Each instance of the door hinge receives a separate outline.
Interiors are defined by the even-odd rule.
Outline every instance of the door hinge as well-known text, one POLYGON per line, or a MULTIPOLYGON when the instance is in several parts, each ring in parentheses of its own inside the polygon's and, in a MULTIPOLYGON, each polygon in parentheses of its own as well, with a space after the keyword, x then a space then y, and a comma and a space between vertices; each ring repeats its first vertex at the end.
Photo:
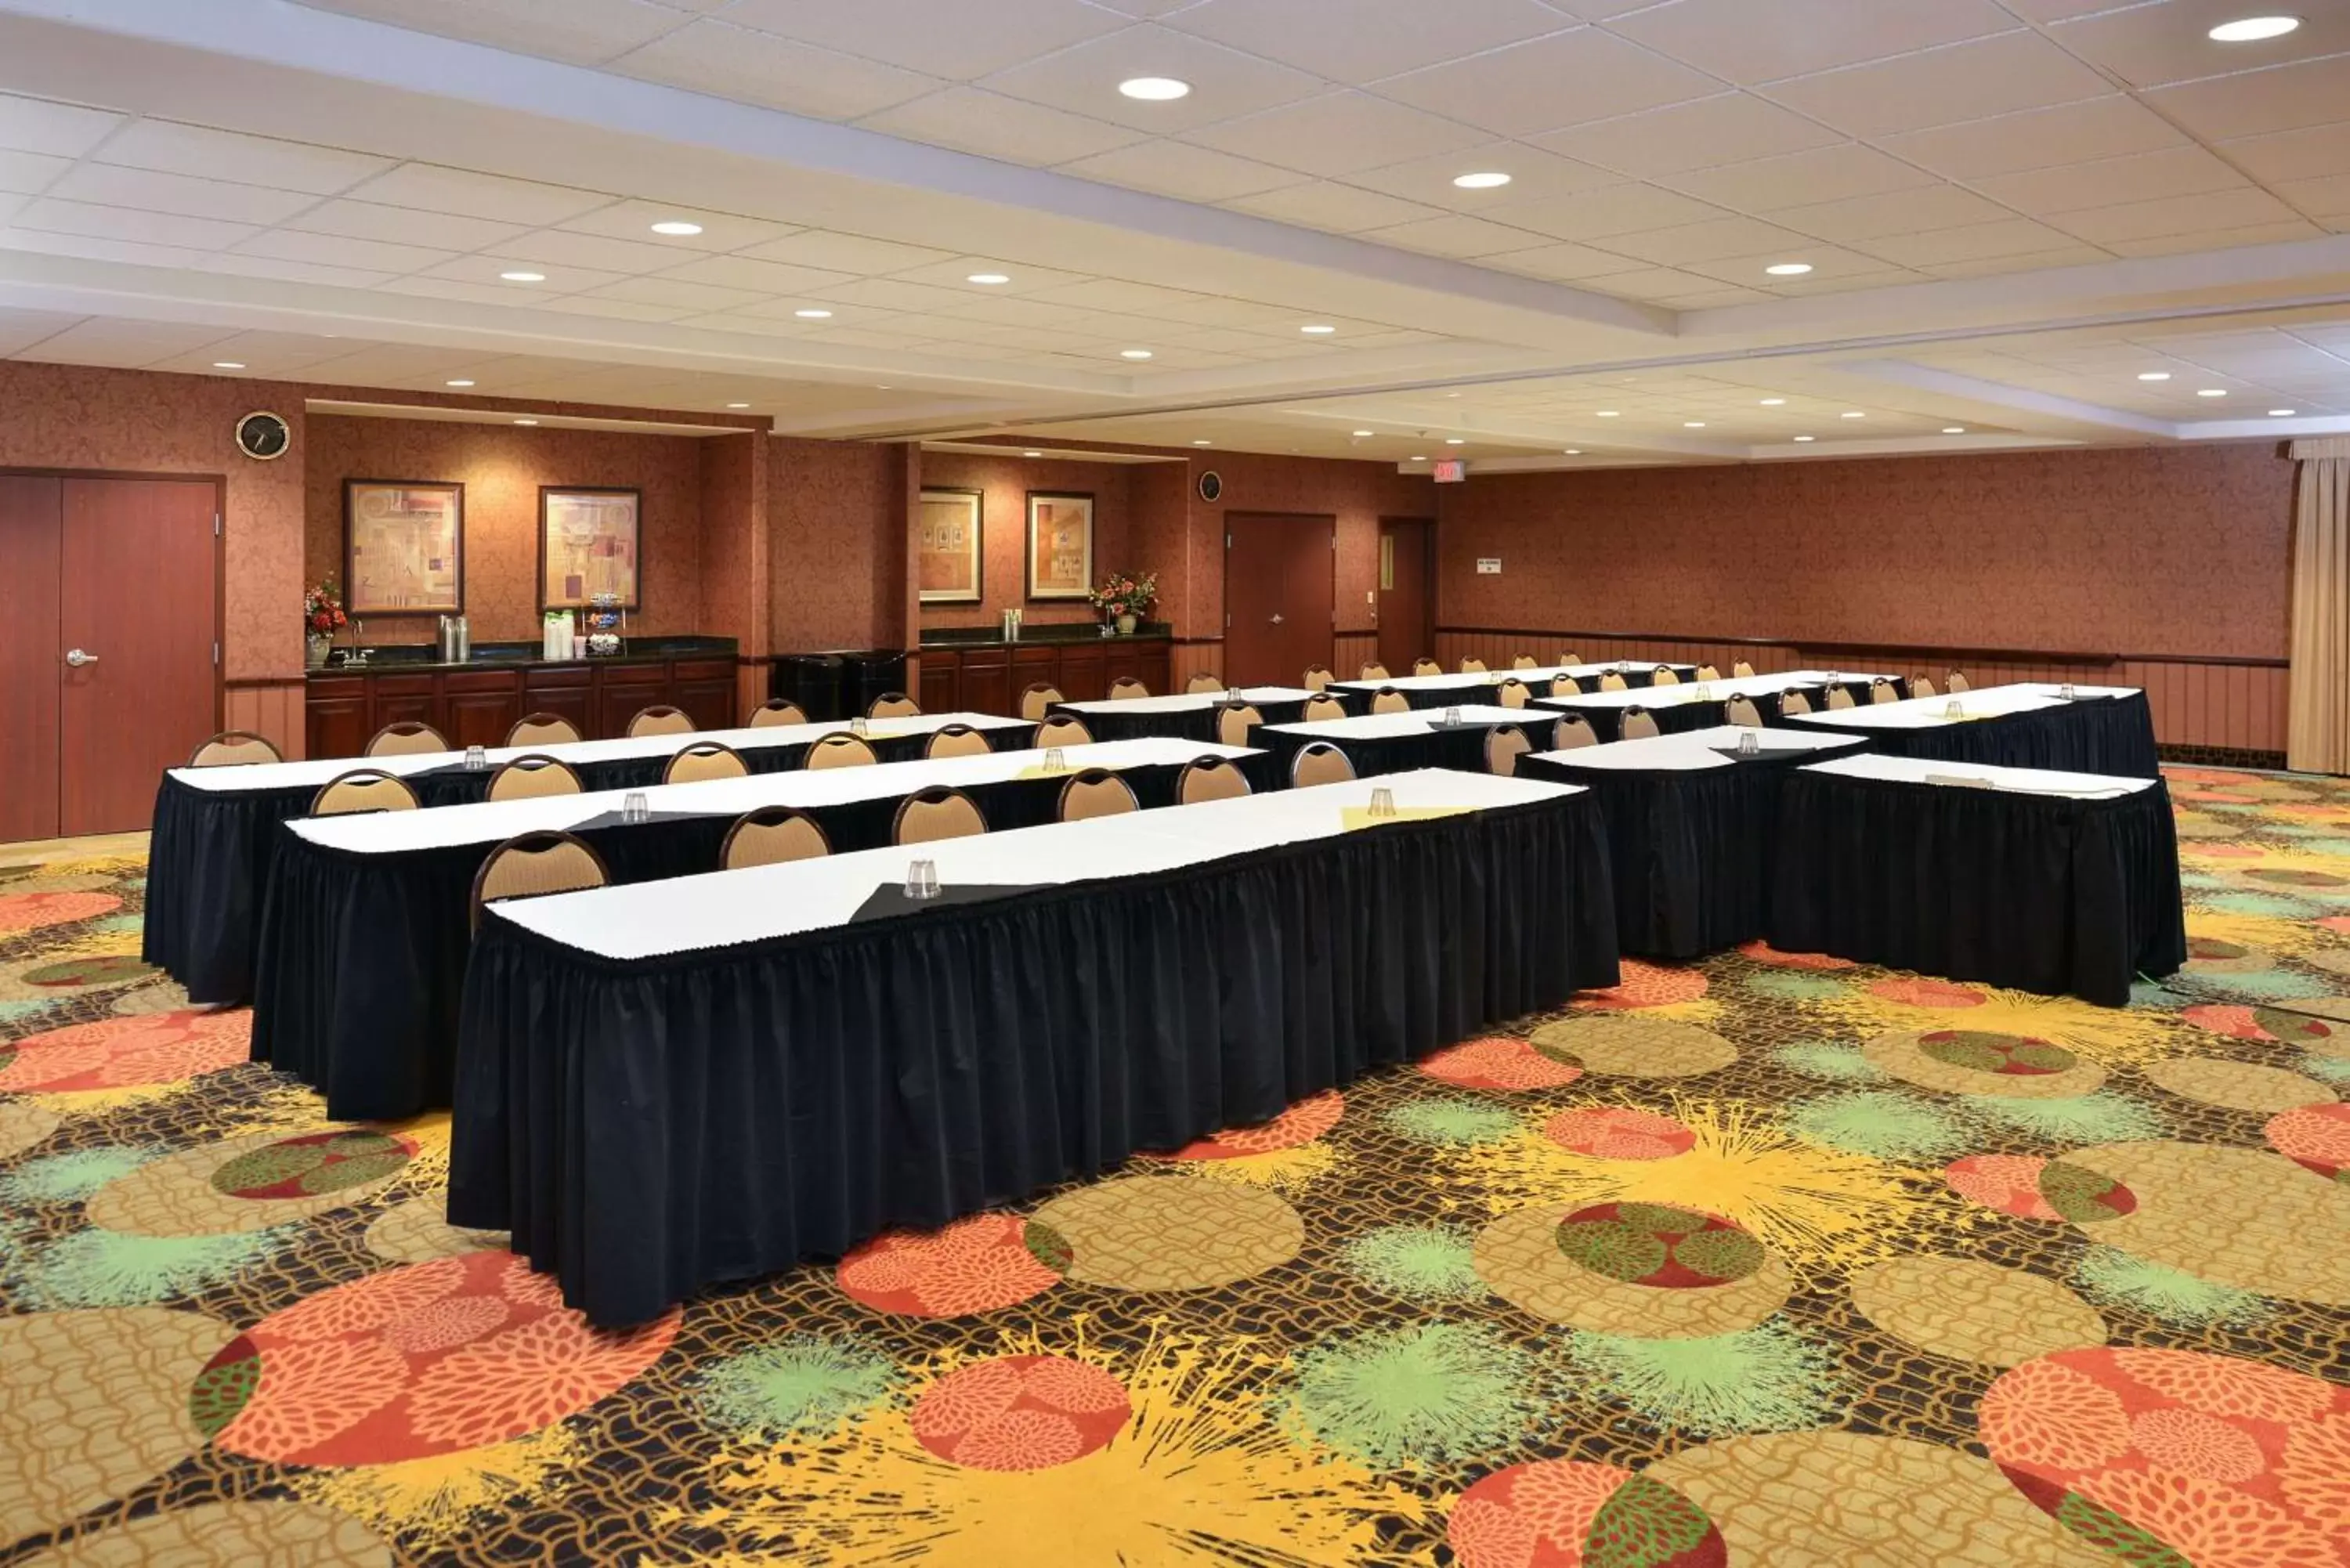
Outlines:
POLYGON ((1228 532, 1226 535, 1225 544, 1228 550, 1232 547, 1233 537, 1232 534, 1228 532))
POLYGON ((214 519, 214 535, 216 538, 223 535, 223 518, 221 514, 216 512, 214 519))
POLYGON ((214 667, 218 667, 221 660, 221 645, 216 639, 212 646, 212 662, 214 667))

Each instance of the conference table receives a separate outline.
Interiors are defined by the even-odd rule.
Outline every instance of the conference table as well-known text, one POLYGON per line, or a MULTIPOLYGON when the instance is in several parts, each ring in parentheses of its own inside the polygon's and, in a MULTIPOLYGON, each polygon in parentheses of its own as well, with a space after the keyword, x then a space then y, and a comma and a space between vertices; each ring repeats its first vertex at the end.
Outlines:
POLYGON ((1079 770, 1100 767, 1124 777, 1144 805, 1170 805, 1180 769, 1202 753, 1232 758, 1261 790, 1274 783, 1265 753, 1161 738, 1063 748, 1064 767, 1048 772, 1043 750, 745 777, 412 811, 307 818, 284 825, 266 893, 256 952, 252 1054, 323 1092, 331 1118, 394 1119, 449 1103, 458 1007, 471 939, 470 903, 474 877, 493 847, 525 831, 568 830, 595 848, 617 883, 634 883, 714 871, 726 832, 743 814, 769 805, 807 811, 838 853, 889 845, 899 804, 916 791, 940 784, 969 794, 993 829, 1053 822, 1063 785, 1079 770), (643 794, 648 820, 623 820, 629 794, 643 794))
POLYGON ((1491 732, 1503 724, 1521 727, 1537 749, 1550 745, 1556 716, 1530 708, 1514 709, 1492 705, 1468 705, 1434 711, 1425 710, 1261 726, 1252 738, 1269 751, 1279 777, 1288 780, 1298 752, 1317 742, 1335 745, 1345 754, 1358 778, 1428 768, 1449 768, 1482 773, 1486 767, 1484 747, 1491 732))
POLYGON ((1792 719, 1788 722, 1863 735, 1879 754, 2144 778, 2159 776, 2159 757, 2145 691, 2136 688, 2018 683, 1792 719))
POLYGON ((1760 937, 1765 929, 1783 782, 1797 764, 1864 744, 1858 738, 1787 729, 1722 726, 1528 755, 1517 762, 1518 775, 1586 786, 1595 792, 1607 825, 1619 942, 1626 953, 1669 960, 1690 959, 1760 937), (1756 745, 1752 755, 1739 753, 1742 738, 1756 745))
POLYGON ((1219 740, 1218 727, 1221 711, 1237 698, 1258 710, 1263 722, 1283 722, 1299 719, 1305 702, 1316 693, 1302 688, 1263 687, 1141 698, 1056 701, 1049 705, 1049 712, 1067 714, 1083 722, 1096 742, 1159 736, 1211 741, 1219 740))
MULTIPOLYGON (((745 728, 488 750, 483 768, 470 768, 463 752, 167 770, 160 784, 152 821, 142 957, 181 982, 194 1003, 240 1003, 252 996, 254 944, 271 860, 278 846, 277 823, 307 815, 319 789, 348 772, 368 767, 402 777, 428 808, 483 800, 496 765, 523 755, 553 755, 573 767, 591 791, 658 785, 670 758, 691 744, 713 741, 733 747, 754 773, 796 769, 814 741, 851 729, 848 722, 745 728)), ((1026 745, 1035 726, 1020 721, 976 713, 958 712, 869 721, 866 739, 885 763, 919 757, 934 732, 958 722, 980 730, 997 750, 1026 745)))
MULTIPOLYGON (((1840 687, 1852 695, 1856 704, 1869 702, 1876 674, 1801 670, 1622 691, 1591 692, 1574 696, 1537 697, 1535 705, 1584 718, 1602 743, 1620 740, 1622 719, 1628 709, 1638 706, 1655 719, 1662 734, 1712 728, 1727 722, 1727 704, 1733 696, 1744 696, 1754 701, 1766 722, 1777 717, 1776 701, 1783 691, 1802 691, 1816 708, 1825 705, 1832 690, 1840 687)), ((1898 691, 1907 692, 1907 680, 1887 676, 1898 691)))
MULTIPOLYGON (((1440 708, 1492 700, 1492 689, 1513 677, 1535 693, 1546 693, 1554 678, 1564 674, 1592 685, 1610 674, 1621 675, 1631 688, 1645 688, 1653 682, 1659 664, 1621 662, 1397 677, 1382 680, 1334 681, 1329 689, 1357 712, 1366 711, 1370 700, 1382 690, 1392 689, 1403 695, 1414 708, 1440 708)), ((1688 681, 1695 676, 1695 665, 1667 664, 1679 680, 1688 681)))
POLYGON ((929 1228, 1227 1127, 1263 1121, 1295 1102, 1618 978, 1601 818, 1589 793, 1538 781, 1432 770, 1387 776, 1399 815, 1371 818, 1372 781, 1360 781, 931 844, 942 898, 913 908, 901 893, 908 855, 893 850, 503 903, 487 910, 466 979, 457 1070, 449 1220, 500 1231, 599 1326, 644 1322, 702 1287, 837 1255, 893 1227, 929 1228))
POLYGON ((1796 767, 1783 782, 1767 934, 1772 946, 2120 1006, 2127 1004, 2135 978, 2173 973, 2188 957, 2171 801, 2162 780, 1866 753, 1796 767))

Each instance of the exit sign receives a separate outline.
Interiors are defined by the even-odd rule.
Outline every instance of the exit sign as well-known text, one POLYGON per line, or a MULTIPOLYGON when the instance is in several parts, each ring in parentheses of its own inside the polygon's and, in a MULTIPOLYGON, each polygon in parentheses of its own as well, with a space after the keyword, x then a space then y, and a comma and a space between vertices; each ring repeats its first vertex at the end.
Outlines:
POLYGON ((1440 483, 1451 483, 1464 482, 1467 476, 1467 464, 1464 459, 1447 459, 1437 462, 1433 466, 1432 474, 1435 482, 1440 483))

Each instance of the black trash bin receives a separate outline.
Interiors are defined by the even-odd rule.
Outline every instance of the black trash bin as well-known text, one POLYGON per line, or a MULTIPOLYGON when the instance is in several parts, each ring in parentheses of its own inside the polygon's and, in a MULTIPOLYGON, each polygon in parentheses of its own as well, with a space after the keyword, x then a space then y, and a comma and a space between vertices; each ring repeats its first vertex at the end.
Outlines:
POLYGON ((840 655, 827 653, 798 653, 777 655, 773 661, 771 680, 772 695, 796 703, 811 722, 830 722, 845 719, 843 685, 846 667, 840 655))
POLYGON ((837 655, 844 666, 841 698, 851 714, 866 713, 876 700, 887 693, 905 691, 906 651, 896 649, 843 650, 837 655))

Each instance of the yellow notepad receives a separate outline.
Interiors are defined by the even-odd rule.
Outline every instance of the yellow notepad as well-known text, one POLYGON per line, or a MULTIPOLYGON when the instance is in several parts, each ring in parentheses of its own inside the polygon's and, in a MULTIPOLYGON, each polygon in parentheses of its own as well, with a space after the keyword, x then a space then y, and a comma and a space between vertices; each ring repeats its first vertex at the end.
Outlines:
POLYGON ((1367 806, 1352 806, 1344 808, 1341 815, 1344 831, 1351 832, 1391 823, 1432 819, 1470 813, 1474 808, 1457 805, 1437 805, 1433 806, 1399 806, 1391 816, 1374 816, 1367 806))
POLYGON ((1066 765, 1057 768, 1049 768, 1042 764, 1033 764, 1024 768, 1014 776, 1019 780, 1026 780, 1067 776, 1080 770, 1066 765))

